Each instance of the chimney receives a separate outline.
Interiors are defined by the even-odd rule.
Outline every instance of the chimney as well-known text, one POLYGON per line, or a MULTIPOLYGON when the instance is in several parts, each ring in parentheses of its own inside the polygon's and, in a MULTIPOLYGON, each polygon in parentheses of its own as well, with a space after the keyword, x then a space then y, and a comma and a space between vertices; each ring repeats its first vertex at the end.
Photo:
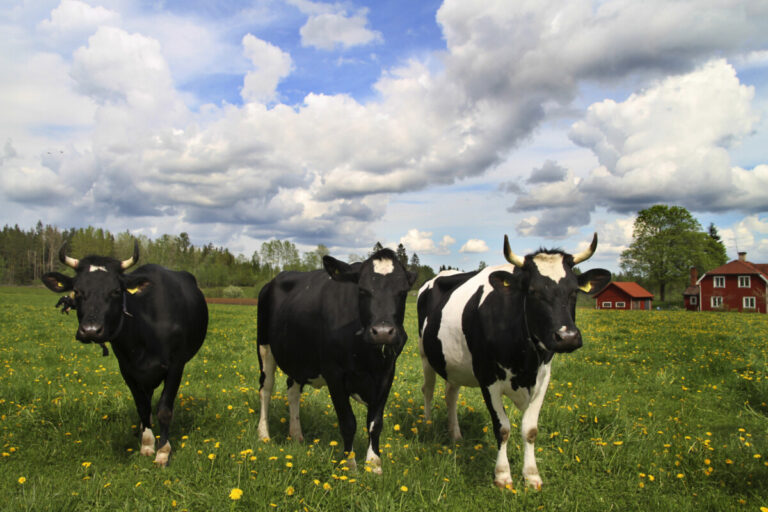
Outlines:
POLYGON ((691 266, 690 271, 690 286, 695 286, 697 281, 698 275, 696 267, 691 266))
POLYGON ((743 252, 738 252, 738 260, 742 262, 745 262, 746 260, 746 252, 742 251, 743 252))

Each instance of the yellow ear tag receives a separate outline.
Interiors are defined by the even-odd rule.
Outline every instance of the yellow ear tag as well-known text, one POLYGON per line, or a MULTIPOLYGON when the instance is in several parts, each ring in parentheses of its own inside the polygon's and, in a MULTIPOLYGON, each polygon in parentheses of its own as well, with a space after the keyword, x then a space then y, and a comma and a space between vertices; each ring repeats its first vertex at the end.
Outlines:
POLYGON ((56 283, 58 288, 62 288, 64 287, 63 283, 59 282, 56 283))
POLYGON ((588 293, 592 288, 592 283, 590 282, 586 282, 582 287, 581 285, 580 290, 586 293, 588 293))
POLYGON ((508 280, 504 280, 503 282, 503 286, 505 287, 509 287, 510 286, 510 282, 508 280))
POLYGON ((134 294, 138 292, 139 290, 138 286, 133 288, 127 289, 125 290, 130 294, 134 294))

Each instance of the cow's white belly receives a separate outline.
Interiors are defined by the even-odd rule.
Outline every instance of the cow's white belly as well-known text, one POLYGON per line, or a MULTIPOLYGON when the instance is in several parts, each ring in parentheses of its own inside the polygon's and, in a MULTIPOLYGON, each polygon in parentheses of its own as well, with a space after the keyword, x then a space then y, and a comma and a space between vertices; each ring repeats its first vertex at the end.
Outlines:
POLYGON ((440 327, 438 334, 438 338, 442 343, 442 350, 446 365, 446 379, 455 385, 474 387, 478 387, 479 383, 474 375, 472 365, 472 356, 468 348, 466 340, 460 326, 450 325, 450 322, 443 322, 440 327))

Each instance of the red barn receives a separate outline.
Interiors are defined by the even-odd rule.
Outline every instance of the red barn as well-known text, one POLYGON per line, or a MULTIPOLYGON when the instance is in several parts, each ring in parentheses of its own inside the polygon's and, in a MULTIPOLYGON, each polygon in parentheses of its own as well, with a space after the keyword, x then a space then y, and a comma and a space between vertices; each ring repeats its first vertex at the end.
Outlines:
POLYGON ((643 310, 651 310, 653 295, 635 282, 614 282, 609 283, 602 291, 595 295, 595 309, 601 309, 643 310))
POLYGON ((746 252, 739 252, 738 259, 704 273, 697 283, 700 289, 699 306, 701 311, 707 311, 728 310, 766 313, 766 299, 768 295, 768 264, 757 264, 746 261, 746 252))

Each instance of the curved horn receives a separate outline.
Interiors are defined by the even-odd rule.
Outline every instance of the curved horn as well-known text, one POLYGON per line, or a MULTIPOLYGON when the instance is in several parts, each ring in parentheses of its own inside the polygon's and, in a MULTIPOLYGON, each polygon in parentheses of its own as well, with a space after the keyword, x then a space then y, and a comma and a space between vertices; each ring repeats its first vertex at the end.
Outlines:
POLYGON ((64 264, 76 270, 79 264, 79 259, 72 258, 66 255, 66 247, 67 245, 66 242, 61 246, 59 253, 59 260, 64 264))
POLYGON ((574 265, 575 265, 588 259, 593 255, 596 249, 598 241, 598 237, 596 231, 593 236, 593 239, 589 247, 584 251, 577 254, 573 255, 574 265))
POLYGON ((521 267, 524 265, 524 258, 521 258, 512 252, 508 239, 507 235, 505 233, 504 240, 504 255, 508 262, 512 263, 516 266, 521 267))
POLYGON ((137 240, 134 240, 134 249, 132 257, 128 259, 121 262, 121 269, 123 270, 127 269, 137 263, 139 258, 139 245, 137 240))

